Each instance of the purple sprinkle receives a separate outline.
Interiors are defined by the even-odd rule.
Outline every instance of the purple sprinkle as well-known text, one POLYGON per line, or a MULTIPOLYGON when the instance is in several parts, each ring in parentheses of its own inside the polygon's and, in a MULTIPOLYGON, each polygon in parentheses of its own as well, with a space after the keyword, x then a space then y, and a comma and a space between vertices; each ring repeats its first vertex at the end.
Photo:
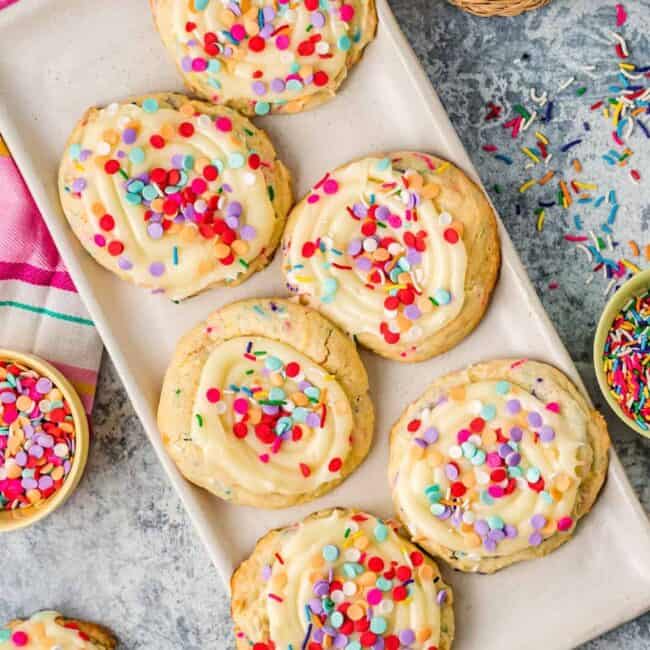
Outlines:
POLYGON ((535 530, 540 530, 546 525, 547 521, 543 515, 539 514, 535 514, 531 519, 530 522, 532 526, 535 530))
POLYGON ((519 442, 522 440, 523 436, 523 432, 521 428, 517 427, 512 427, 510 430, 510 436, 511 440, 515 442, 519 442))
POLYGON ((16 395, 12 392, 5 392, 0 395, 0 401, 5 404, 10 404, 15 402, 16 400, 16 395))
POLYGON ((322 628, 317 628, 313 631, 312 636, 313 640, 317 643, 322 643, 325 637, 325 632, 323 628, 321 627, 322 628))
POLYGON ((276 14, 275 10, 270 6, 267 6, 263 8, 262 12, 265 22, 271 22, 274 18, 276 14))
POLYGON ((324 580, 319 580, 314 584, 313 591, 316 596, 323 596, 328 595, 330 591, 330 587, 328 582, 324 580))
POLYGON ((38 485, 39 489, 44 490, 50 489, 54 484, 53 480, 49 475, 45 475, 40 477, 38 481, 38 485))
POLYGON ((233 216, 229 216, 227 217, 226 218, 226 223, 228 227, 236 231, 239 227, 240 222, 238 217, 233 216))
POLYGON ((483 541, 484 548, 488 551, 490 552, 494 552, 495 551, 497 546, 497 542, 494 540, 488 537, 486 537, 483 541))
POLYGON ((245 225, 240 229, 239 234, 241 239, 245 241, 252 241, 256 236, 256 229, 249 225, 245 225))
POLYGON ((362 242, 359 238, 355 238, 350 241, 348 245, 347 252, 350 256, 355 256, 361 252, 362 248, 362 242))
POLYGON ((272 569, 270 565, 265 565, 262 569, 262 577, 264 581, 268 581, 271 577, 272 573, 272 569))
POLYGON ((242 215, 243 208, 240 202, 236 201, 231 201, 228 205, 226 209, 226 216, 231 217, 238 217, 242 215))
POLYGON ((415 304, 411 304, 406 307, 404 311, 404 314, 406 318, 413 321, 419 319, 421 315, 421 311, 415 304))
POLYGON ((125 144, 132 144, 136 141, 137 135, 136 130, 130 127, 124 130, 122 134, 122 139, 125 144))
POLYGON ((320 29, 325 25, 325 17, 320 11, 316 11, 311 14, 311 22, 313 26, 320 29))
POLYGON ((532 427, 536 428, 541 426, 543 422, 542 418, 540 414, 536 412, 530 412, 528 415, 528 422, 532 427))
POLYGON ((270 38, 274 31, 274 26, 271 24, 267 24, 259 31, 259 35, 264 39, 267 40, 270 38))
POLYGON ((555 437, 555 431, 549 425, 545 425, 540 428, 539 434, 540 440, 545 443, 551 442, 555 437))
POLYGON ((355 203, 353 206, 353 211, 354 215, 360 218, 366 217, 367 213, 367 209, 365 205, 361 203, 355 203))
POLYGON ((407 629, 400 632, 398 636, 401 643, 405 645, 411 645, 415 640, 415 635, 412 629, 407 629))
POLYGON ((365 257, 358 257, 355 261, 355 266, 360 270, 365 272, 369 271, 372 267, 372 261, 365 257))
POLYGON ((259 96, 264 95, 266 92, 266 87, 264 83, 259 81, 255 81, 252 85, 252 89, 255 94, 259 96))
POLYGON ((22 487, 26 490, 29 490, 34 489, 38 487, 38 483, 35 479, 31 478, 23 478, 21 482, 22 487))
POLYGON ((543 539, 542 535, 539 531, 535 531, 535 532, 531 534, 528 541, 531 546, 538 546, 542 543, 543 539))
POLYGON ((444 604, 446 602, 448 593, 447 594, 447 590, 443 589, 439 591, 436 598, 436 602, 440 605, 444 604))
POLYGON ((494 529, 496 530, 490 530, 488 534, 488 538, 498 543, 503 540, 506 536, 503 530, 499 529, 494 529))
POLYGON ((92 150, 85 149, 80 152, 79 159, 82 162, 86 161, 92 154, 92 150))
POLYGON ((30 447, 29 451, 29 455, 35 458, 39 459, 43 456, 44 452, 44 450, 40 445, 36 444, 30 447))
POLYGON ((191 72, 192 70, 192 61, 190 57, 186 56, 182 58, 181 62, 181 66, 184 72, 191 72))
POLYGON ((154 222, 150 222, 147 227, 147 231, 150 237, 154 239, 160 239, 163 235, 163 228, 161 224, 154 222))
POLYGON ((423 436, 426 441, 430 444, 436 443, 439 437, 439 433, 437 429, 433 427, 429 427, 424 431, 423 436))
POLYGON ((171 159, 172 166, 176 169, 182 169, 183 167, 184 160, 184 156, 181 154, 174 154, 171 159))
POLYGON ((15 459, 16 463, 23 468, 26 464, 28 460, 27 454, 23 451, 21 450, 16 454, 15 459))
POLYGON ((77 178, 73 181, 72 186, 72 191, 76 193, 80 193, 87 187, 87 183, 85 179, 81 178, 77 178))
POLYGON ((428 445, 427 441, 422 438, 417 437, 419 438, 414 438, 414 443, 418 445, 418 446, 422 448, 426 448, 428 445))
POLYGON ((118 260, 118 265, 120 269, 127 271, 132 269, 133 265, 131 261, 126 257, 120 257, 118 260))
POLYGON ((153 262, 149 267, 149 271, 151 275, 155 277, 159 277, 164 274, 165 270, 165 265, 161 262, 153 262))
POLYGON ((408 249, 406 258, 410 265, 417 265, 421 263, 422 257, 421 253, 414 249, 408 249))
POLYGON ((511 539, 517 537, 518 534, 517 529, 514 525, 510 524, 506 524, 504 528, 505 533, 506 537, 511 539))
POLYGON ((445 473, 447 477, 450 481, 454 481, 458 478, 459 472, 457 468, 454 464, 449 463, 445 467, 445 473))
POLYGON ((54 439, 51 435, 47 434, 40 434, 37 439, 38 444, 44 448, 48 449, 54 446, 54 439))
POLYGON ((286 86, 284 81, 280 78, 276 78, 271 81, 270 86, 271 90, 276 93, 282 93, 285 89, 286 86))
MULTIPOLYGON (((348 638, 345 634, 337 633, 334 640, 334 647, 341 649, 345 648, 348 642, 348 638)), ((376 650, 380 650, 379 648, 376 650)), ((383 643, 382 646, 383 649, 383 643)))
POLYGON ((506 402, 506 408, 509 414, 513 415, 519 413, 521 409, 521 402, 517 399, 511 399, 506 402))
POLYGON ((384 221, 388 219, 390 215, 390 211, 387 206, 381 205, 376 210, 375 214, 377 219, 384 221))
POLYGON ((498 452, 499 456, 503 459, 505 459, 511 454, 513 450, 512 449, 508 444, 503 443, 498 447, 498 452))
POLYGON ((489 530, 489 526, 486 520, 477 520, 474 524, 474 529, 476 533, 483 537, 488 534, 489 530))
POLYGON ((41 377, 36 383, 35 387, 38 392, 43 395, 47 394, 51 391, 53 386, 52 382, 49 378, 41 377))
POLYGON ((318 414, 312 412, 307 415, 305 419, 306 424, 310 427, 313 428, 320 426, 320 418, 318 414))
POLYGON ((318 598, 313 598, 309 600, 308 604, 310 609, 314 614, 319 615, 323 610, 321 600, 318 598))
POLYGON ((511 467, 513 467, 519 465, 521 461, 521 456, 519 453, 515 452, 508 455, 505 460, 506 460, 506 464, 511 467))

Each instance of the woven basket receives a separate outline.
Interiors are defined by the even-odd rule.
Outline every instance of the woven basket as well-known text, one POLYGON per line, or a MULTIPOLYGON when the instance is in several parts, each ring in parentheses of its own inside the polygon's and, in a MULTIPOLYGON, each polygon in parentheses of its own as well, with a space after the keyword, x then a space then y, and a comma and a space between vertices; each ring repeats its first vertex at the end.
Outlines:
POLYGON ((453 4, 468 12, 484 17, 495 16, 514 16, 522 13, 526 11, 537 9, 547 4, 551 0, 448 0, 453 4))

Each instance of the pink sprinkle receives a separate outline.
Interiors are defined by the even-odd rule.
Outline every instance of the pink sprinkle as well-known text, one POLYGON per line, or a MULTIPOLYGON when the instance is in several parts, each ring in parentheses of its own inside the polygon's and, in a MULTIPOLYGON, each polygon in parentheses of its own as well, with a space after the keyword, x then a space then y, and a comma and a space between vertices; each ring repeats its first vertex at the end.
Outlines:
POLYGON ((192 60, 192 70, 196 72, 202 72, 206 70, 208 66, 207 60, 202 58, 196 58, 192 60))
POLYGON ((246 414, 249 408, 249 401, 245 398, 236 398, 233 403, 233 408, 238 414, 242 415, 246 414))
POLYGON ((504 490, 501 486, 497 485, 490 485, 488 489, 488 493, 494 498, 500 498, 504 496, 504 490))
POLYGON ((338 192, 339 186, 337 181, 333 179, 328 179, 323 185, 323 189, 325 193, 330 195, 334 194, 338 192))
POLYGON ((233 39, 240 41, 245 40, 247 33, 244 26, 242 24, 236 23, 231 28, 230 33, 233 39))
POLYGON ((457 436, 458 444, 462 444, 468 440, 471 434, 470 430, 465 429, 458 431, 457 436))
POLYGON ((615 142, 620 146, 624 146, 624 142, 618 135, 616 131, 612 132, 612 137, 615 142))
POLYGON ((494 468, 499 467, 503 464, 503 461, 497 452, 491 452, 487 454, 486 459, 489 466, 494 468))
POLYGON ((320 197, 318 194, 312 194, 308 197, 307 201, 309 204, 313 204, 319 201, 320 197))
POLYGON ((374 606, 379 604, 382 599, 382 593, 378 588, 374 588, 368 591, 367 597, 367 601, 369 604, 374 606))
POLYGON ((20 647, 26 646, 29 641, 28 635, 24 632, 19 630, 13 633, 11 639, 14 645, 20 647))
POLYGON ((566 241, 573 242, 583 242, 588 240, 589 239, 585 236, 571 235, 565 235, 564 238, 566 241))
POLYGON ((573 519, 570 517, 562 517, 557 522, 557 526, 558 530, 563 532, 568 530, 572 527, 573 523, 573 519))
POLYGON ((279 50, 286 50, 289 46, 290 41, 288 36, 287 36, 283 34, 278 36, 277 37, 275 41, 276 48, 279 50))
POLYGON ((229 117, 219 117, 215 123, 217 129, 223 132, 230 132, 232 129, 232 123, 229 117))
POLYGON ((342 21, 348 22, 352 20, 354 16, 355 12, 353 6, 347 4, 343 4, 340 9, 340 17, 342 21))
POLYGON ((628 16, 627 12, 622 4, 616 4, 616 21, 617 27, 621 27, 626 23, 628 16))
POLYGON ((262 454, 259 456, 259 460, 264 463, 268 463, 270 459, 269 454, 265 453, 266 454, 262 454))
POLYGON ((97 246, 104 247, 106 243, 106 240, 104 236, 100 234, 95 234, 94 239, 94 241, 97 246))
POLYGON ((559 403, 555 402, 551 402, 546 405, 546 409, 550 411, 555 413, 559 413, 560 411, 560 407, 559 403))

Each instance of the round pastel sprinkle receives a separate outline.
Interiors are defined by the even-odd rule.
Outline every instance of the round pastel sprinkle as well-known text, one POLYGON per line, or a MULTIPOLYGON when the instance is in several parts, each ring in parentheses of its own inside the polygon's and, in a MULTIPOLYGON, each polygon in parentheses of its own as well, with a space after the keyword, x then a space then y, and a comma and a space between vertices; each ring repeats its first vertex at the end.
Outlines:
POLYGON ((339 551, 337 547, 333 545, 325 545, 322 552, 324 559, 329 562, 333 562, 337 560, 339 556, 339 551))
POLYGON ((158 101, 154 98, 148 98, 143 101, 142 106, 143 110, 148 113, 154 113, 158 111, 159 105, 158 101))

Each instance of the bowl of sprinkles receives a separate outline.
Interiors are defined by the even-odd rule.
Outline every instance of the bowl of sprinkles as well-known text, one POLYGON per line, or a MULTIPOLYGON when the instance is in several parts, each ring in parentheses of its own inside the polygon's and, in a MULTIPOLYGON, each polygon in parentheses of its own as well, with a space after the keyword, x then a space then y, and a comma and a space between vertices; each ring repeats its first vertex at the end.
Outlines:
POLYGON ((69 381, 53 366, 33 355, 0 349, 0 533, 28 526, 48 515, 65 501, 74 490, 80 479, 86 463, 89 443, 88 422, 80 399, 69 381))
POLYGON ((599 322, 594 341, 594 361, 597 379, 603 394, 614 411, 626 424, 642 435, 650 438, 650 269, 634 276, 619 288, 607 304, 599 322))

